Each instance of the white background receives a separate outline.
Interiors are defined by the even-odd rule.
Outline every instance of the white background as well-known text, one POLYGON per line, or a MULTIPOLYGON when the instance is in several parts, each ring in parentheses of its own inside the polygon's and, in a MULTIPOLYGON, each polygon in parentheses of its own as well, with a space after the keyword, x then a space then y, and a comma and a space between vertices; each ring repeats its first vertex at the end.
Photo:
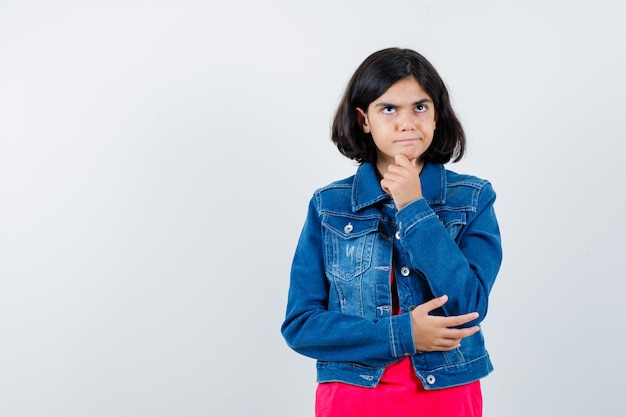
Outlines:
POLYGON ((311 193, 319 186, 354 173, 354 163, 340 156, 328 138, 331 118, 349 77, 365 56, 388 46, 410 47, 424 54, 444 77, 469 139, 467 160, 448 168, 490 179, 498 194, 496 208, 501 225, 505 257, 483 328, 496 370, 483 381, 486 417, 625 416, 623 393, 626 359, 624 150, 626 31, 619 1, 292 1, 20 1, 0 0, 0 415, 4 417, 195 416, 312 417, 315 384, 314 361, 288 350, 280 334, 291 259, 311 193))

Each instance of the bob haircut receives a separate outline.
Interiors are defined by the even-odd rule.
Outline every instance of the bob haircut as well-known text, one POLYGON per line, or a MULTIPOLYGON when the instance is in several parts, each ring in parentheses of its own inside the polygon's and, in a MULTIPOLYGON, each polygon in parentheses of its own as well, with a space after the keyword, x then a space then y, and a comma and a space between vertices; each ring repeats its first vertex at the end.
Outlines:
POLYGON ((359 122, 359 116, 356 109, 360 108, 366 111, 371 103, 386 92, 397 81, 413 76, 433 101, 437 125, 431 145, 421 157, 419 161, 444 164, 454 158, 453 162, 459 162, 465 153, 465 135, 461 124, 453 111, 446 86, 436 70, 428 60, 418 53, 410 49, 388 48, 374 53, 367 57, 354 73, 347 86, 334 118, 331 131, 331 139, 343 155, 361 164, 367 162, 376 162, 377 149, 370 134, 364 133, 359 122))

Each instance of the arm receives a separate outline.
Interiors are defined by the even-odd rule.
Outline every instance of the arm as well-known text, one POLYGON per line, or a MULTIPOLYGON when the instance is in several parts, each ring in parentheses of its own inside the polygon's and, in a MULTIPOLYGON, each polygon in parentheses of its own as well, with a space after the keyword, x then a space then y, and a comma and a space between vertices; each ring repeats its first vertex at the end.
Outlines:
POLYGON ((436 298, 446 294, 450 300, 442 307, 447 316, 476 312, 480 313, 479 318, 467 325, 476 324, 485 317, 488 305, 488 298, 501 263, 502 254, 499 230, 493 207, 495 193, 489 183, 485 182, 476 190, 478 202, 476 212, 468 214, 467 221, 455 242, 423 198, 417 199, 398 212, 397 216, 402 225, 400 243, 409 255, 412 268, 420 272, 436 298))
POLYGON ((383 366, 396 361, 405 355, 413 354, 416 350, 413 342, 410 315, 387 317, 375 320, 346 314, 336 311, 328 311, 329 287, 324 270, 322 228, 315 199, 311 199, 308 214, 295 253, 292 265, 286 317, 281 329, 283 336, 290 347, 301 354, 325 361, 339 361, 354 362, 373 367, 383 366))
POLYGON ((397 218, 400 229, 400 245, 408 252, 412 269, 419 271, 428 284, 432 293, 437 298, 447 294, 449 301, 442 307, 447 317, 477 311, 480 317, 467 325, 476 324, 485 317, 488 305, 488 296, 492 288, 502 260, 502 253, 499 229, 493 206, 496 196, 490 184, 485 180, 474 191, 472 201, 476 201, 476 211, 468 214, 466 223, 454 241, 423 197, 419 175, 419 167, 414 160, 410 161, 404 155, 398 154, 395 159, 395 164, 390 165, 381 182, 381 186, 392 195, 398 209, 397 218))

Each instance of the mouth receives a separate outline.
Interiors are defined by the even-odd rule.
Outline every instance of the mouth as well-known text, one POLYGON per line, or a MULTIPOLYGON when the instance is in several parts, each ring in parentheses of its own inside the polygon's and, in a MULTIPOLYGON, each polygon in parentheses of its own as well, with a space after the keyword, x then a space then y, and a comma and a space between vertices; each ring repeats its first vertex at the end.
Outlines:
POLYGON ((409 138, 407 139, 400 139, 395 141, 396 143, 405 144, 410 144, 418 141, 420 139, 416 138, 409 138))

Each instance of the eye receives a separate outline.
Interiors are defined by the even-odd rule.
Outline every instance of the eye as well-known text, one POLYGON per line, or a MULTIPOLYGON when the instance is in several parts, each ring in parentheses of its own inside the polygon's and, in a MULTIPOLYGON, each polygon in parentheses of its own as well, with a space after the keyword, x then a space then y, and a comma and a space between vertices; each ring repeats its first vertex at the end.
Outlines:
POLYGON ((381 110, 383 114, 393 114, 395 111, 395 107, 390 106, 386 106, 381 109, 381 110))
POLYGON ((419 113, 423 113, 427 111, 428 109, 428 107, 424 104, 419 104, 415 106, 415 111, 419 113))

